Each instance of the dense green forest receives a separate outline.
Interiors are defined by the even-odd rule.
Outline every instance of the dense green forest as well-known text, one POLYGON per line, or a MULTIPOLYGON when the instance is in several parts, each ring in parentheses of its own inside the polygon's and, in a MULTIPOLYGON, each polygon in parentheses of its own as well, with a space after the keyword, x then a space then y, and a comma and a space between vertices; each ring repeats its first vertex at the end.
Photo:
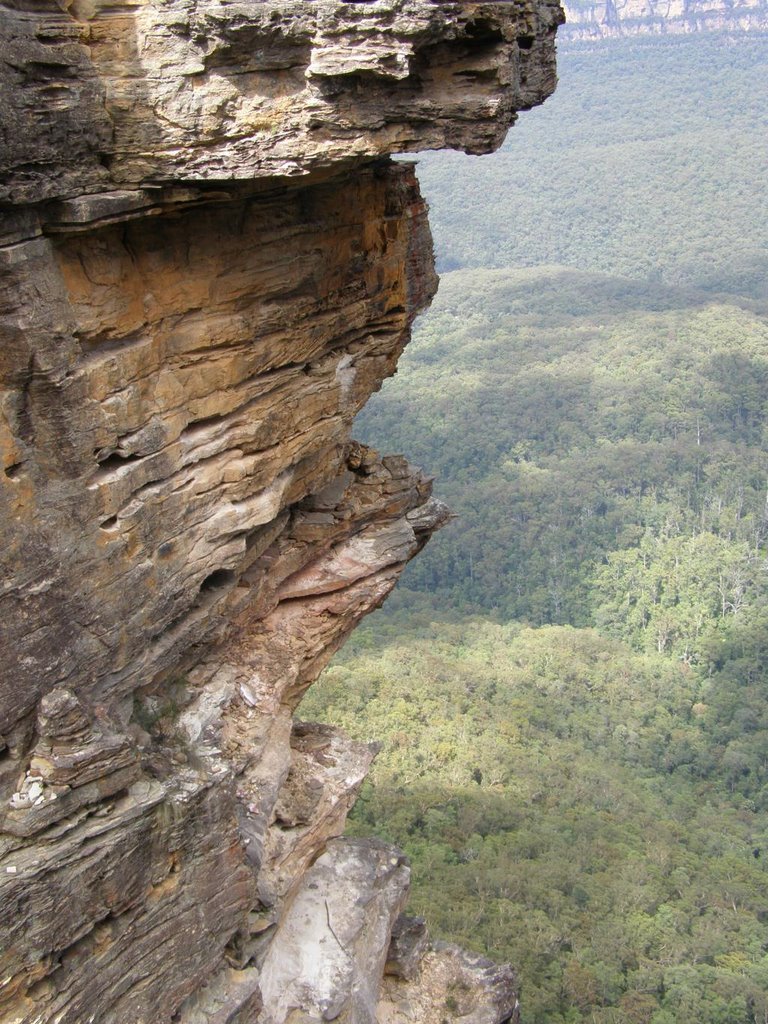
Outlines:
POLYGON ((706 35, 658 40, 649 37, 604 43, 558 53, 559 88, 543 106, 522 114, 501 152, 488 159, 453 153, 424 154, 418 173, 430 202, 440 269, 525 267, 557 263, 612 274, 768 297, 768 147, 765 140, 768 103, 768 41, 765 35, 706 35))
POLYGON ((521 978, 524 1020, 552 1024, 588 1021, 603 1024, 762 1024, 768 1011, 768 689, 764 659, 768 646, 768 616, 747 630, 732 625, 725 642, 708 648, 705 672, 663 656, 641 654, 592 630, 553 625, 536 629, 469 618, 449 623, 411 609, 361 628, 302 709, 307 716, 329 713, 352 735, 385 741, 376 773, 355 808, 353 832, 384 835, 405 849, 415 868, 411 911, 426 914, 434 932, 516 964, 521 978))
POLYGON ((564 269, 523 271, 457 271, 445 275, 433 311, 424 323, 405 368, 361 423, 366 440, 383 437, 388 450, 402 451, 437 475, 440 491, 460 517, 408 571, 407 586, 434 594, 439 604, 533 623, 603 624, 622 633, 632 622, 632 642, 656 647, 661 622, 645 594, 659 562, 685 550, 691 579, 678 581, 684 595, 658 589, 657 611, 671 617, 665 649, 691 657, 696 631, 694 605, 715 619, 721 602, 751 604, 762 584, 768 465, 763 446, 768 388, 768 320, 744 300, 717 301, 705 296, 564 269), (628 620, 621 609, 627 600, 636 611, 628 620), (629 594, 630 576, 640 592, 629 594))
POLYGON ((525 1024, 768 1024, 768 240, 768 38, 706 38, 613 42, 560 55, 561 89, 544 108, 525 115, 500 154, 480 160, 449 154, 427 155, 421 165, 444 273, 440 292, 393 379, 360 416, 357 435, 382 450, 401 451, 439 477, 437 488, 459 515, 412 565, 387 606, 361 627, 299 709, 304 717, 336 721, 355 737, 384 740, 384 749, 349 824, 356 834, 383 834, 405 849, 415 868, 411 911, 428 915, 433 933, 514 963, 520 974, 525 1024))

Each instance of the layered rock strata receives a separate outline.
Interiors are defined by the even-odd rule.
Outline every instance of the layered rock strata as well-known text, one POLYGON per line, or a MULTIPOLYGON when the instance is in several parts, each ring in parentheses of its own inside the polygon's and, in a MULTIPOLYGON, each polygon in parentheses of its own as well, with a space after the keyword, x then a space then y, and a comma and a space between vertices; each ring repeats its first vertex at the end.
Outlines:
POLYGON ((413 947, 402 970, 407 864, 384 844, 336 839, 376 749, 292 716, 302 696, 360 618, 383 601, 404 566, 449 515, 420 471, 350 441, 353 416, 395 366, 414 319, 436 287, 426 213, 411 165, 389 162, 388 153, 447 144, 480 153, 497 146, 519 109, 541 101, 554 87, 554 32, 562 16, 554 3, 306 2, 137 2, 19 0, 0 5, 0 163, 0 433, 3 573, 0 613, 0 1021, 211 1024, 443 1019, 447 986, 460 976, 469 1022, 498 1022, 516 1015, 513 977, 450 951, 413 947), (395 974, 377 1010, 384 970, 395 974))

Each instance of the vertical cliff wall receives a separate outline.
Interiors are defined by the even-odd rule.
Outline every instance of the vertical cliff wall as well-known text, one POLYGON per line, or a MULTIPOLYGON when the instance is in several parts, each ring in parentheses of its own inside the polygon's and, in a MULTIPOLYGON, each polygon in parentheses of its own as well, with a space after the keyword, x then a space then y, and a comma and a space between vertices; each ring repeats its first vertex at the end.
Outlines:
POLYGON ((0 431, 3 575, 0 608, 0 1021, 68 1023, 349 1021, 437 1020, 448 989, 463 992, 461 1018, 477 1024, 515 1017, 512 974, 452 949, 427 951, 422 925, 398 918, 407 894, 408 865, 384 844, 336 839, 375 751, 324 727, 292 719, 301 696, 360 618, 384 599, 404 566, 448 516, 425 477, 400 457, 383 457, 349 440, 353 416, 394 367, 416 317, 436 288, 426 211, 411 164, 390 162, 387 154, 448 145, 479 153, 497 147, 519 110, 542 101, 554 87, 554 34, 562 14, 554 2, 440 3, 394 0, 362 3, 17 0, 0 4, 0 431))

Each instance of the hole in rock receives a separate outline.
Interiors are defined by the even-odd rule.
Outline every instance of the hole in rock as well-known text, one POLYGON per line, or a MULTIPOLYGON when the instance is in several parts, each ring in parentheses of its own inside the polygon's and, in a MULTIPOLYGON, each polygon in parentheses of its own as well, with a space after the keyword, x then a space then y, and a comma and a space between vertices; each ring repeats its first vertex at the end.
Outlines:
POLYGON ((200 433, 204 433, 212 427, 221 424, 225 417, 222 413, 219 415, 214 415, 191 421, 183 431, 183 435, 193 437, 200 433))
POLYGON ((469 69, 456 72, 455 77, 463 79, 468 82, 475 81, 481 82, 486 80, 493 81, 497 76, 497 71, 494 67, 487 69, 479 69, 477 70, 469 69))
POLYGON ((480 18, 467 26, 467 36, 474 41, 484 44, 498 43, 503 41, 503 35, 499 26, 491 21, 486 19, 480 18))
POLYGON ((23 463, 19 462, 11 465, 5 468, 5 476, 10 479, 15 480, 19 479, 23 472, 23 463))
POLYGON ((522 50, 530 50, 533 46, 534 41, 534 37, 522 35, 524 36, 518 36, 517 41, 518 47, 522 50))
POLYGON ((111 531, 117 526, 118 522, 118 517, 115 515, 109 517, 99 524, 101 529, 107 531, 111 531))
POLYGON ((97 479, 108 476, 117 470, 130 464, 142 461, 143 457, 133 454, 123 454, 118 452, 114 452, 101 458, 97 455, 98 468, 96 474, 97 479))
POLYGON ((200 593, 209 593, 234 583, 237 577, 233 571, 225 569, 216 570, 204 579, 200 586, 200 593))

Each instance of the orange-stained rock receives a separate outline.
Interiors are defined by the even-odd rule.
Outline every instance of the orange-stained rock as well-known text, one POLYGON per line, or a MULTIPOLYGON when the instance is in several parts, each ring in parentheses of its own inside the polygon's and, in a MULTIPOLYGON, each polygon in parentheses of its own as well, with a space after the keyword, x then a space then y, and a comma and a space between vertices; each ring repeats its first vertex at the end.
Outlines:
POLYGON ((340 467, 354 414, 395 365, 415 314, 430 298, 435 286, 425 208, 408 164, 361 170, 331 183, 184 209, 171 218, 146 218, 89 232, 21 243, 35 252, 31 264, 18 256, 2 282, 6 296, 23 294, 31 267, 50 286, 45 297, 17 313, 18 344, 0 353, 4 379, 17 386, 5 392, 4 419, 11 443, 2 496, 8 513, 5 585, 0 607, 8 638, 0 684, 0 735, 12 732, 49 688, 64 685, 92 702, 120 700, 176 664, 190 643, 199 644, 226 624, 239 597, 237 582, 283 509, 324 486, 340 467))

